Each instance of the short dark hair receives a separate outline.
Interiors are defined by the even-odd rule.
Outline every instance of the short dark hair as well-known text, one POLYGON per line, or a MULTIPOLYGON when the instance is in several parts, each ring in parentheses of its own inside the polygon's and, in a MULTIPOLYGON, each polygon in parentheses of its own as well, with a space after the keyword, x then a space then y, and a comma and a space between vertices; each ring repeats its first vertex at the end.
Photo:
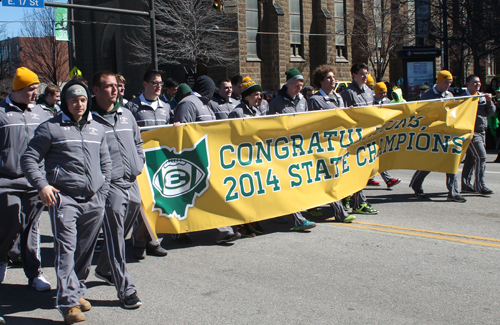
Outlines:
POLYGON ((335 76, 335 69, 332 65, 328 65, 324 64, 319 66, 314 70, 313 75, 313 84, 317 89, 321 88, 321 83, 329 72, 332 72, 335 76))
POLYGON ((57 92, 61 92, 61 88, 56 85, 50 85, 46 87, 44 91, 44 95, 47 96, 49 95, 54 96, 57 92))
POLYGON ((358 73, 360 69, 364 69, 368 70, 368 66, 364 63, 355 63, 351 68, 351 74, 356 74, 358 73))
POLYGON ((471 79, 478 78, 480 80, 479 76, 475 75, 471 75, 467 77, 466 82, 467 83, 471 82, 473 80, 471 79))
POLYGON ((92 80, 92 87, 100 87, 102 83, 102 78, 106 76, 112 76, 116 77, 116 74, 110 71, 99 71, 94 74, 92 80))
POLYGON ((217 83, 217 88, 220 88, 224 82, 230 82, 231 84, 231 80, 228 78, 222 78, 218 80, 217 83))
POLYGON ((161 73, 159 71, 155 70, 149 70, 144 74, 143 81, 148 82, 154 77, 158 77, 157 76, 161 77, 161 73))
POLYGON ((180 83, 175 80, 171 78, 169 78, 164 81, 164 86, 165 88, 178 87, 180 83))
POLYGON ((241 75, 235 75, 235 76, 231 78, 231 82, 233 85, 237 85, 237 84, 242 82, 243 78, 241 75))

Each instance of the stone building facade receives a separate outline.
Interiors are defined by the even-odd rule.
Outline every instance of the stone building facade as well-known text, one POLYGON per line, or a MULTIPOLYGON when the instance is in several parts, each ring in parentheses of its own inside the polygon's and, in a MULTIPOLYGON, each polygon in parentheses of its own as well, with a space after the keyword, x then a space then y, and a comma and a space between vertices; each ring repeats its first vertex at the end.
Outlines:
MULTIPOLYGON (((216 81, 222 77, 231 77, 237 74, 250 77, 262 85, 264 90, 274 91, 280 88, 286 81, 284 72, 291 68, 298 68, 304 76, 306 85, 311 84, 312 71, 321 64, 330 64, 336 67, 336 79, 340 81, 351 81, 350 68, 357 51, 351 47, 352 42, 348 32, 352 25, 352 14, 355 4, 353 0, 226 0, 224 4, 225 12, 238 14, 234 25, 236 30, 234 34, 238 39, 238 61, 232 66, 227 67, 209 66, 204 70, 199 68, 199 74, 207 74, 216 81)), ((142 91, 142 74, 153 66, 148 62, 135 62, 128 47, 127 36, 137 28, 138 18, 133 16, 93 11, 79 10, 75 12, 76 54, 76 65, 83 73, 84 77, 90 80, 94 72, 101 70, 110 70, 124 75, 128 82, 126 93, 127 98, 142 91), (98 22, 90 24, 78 22, 98 22)), ((127 9, 148 11, 147 3, 138 1, 100 0, 78 0, 73 3, 127 9)), ((172 77, 180 82, 185 82, 186 67, 171 65, 159 66, 165 77, 172 77)), ((393 64, 385 73, 388 81, 393 64)))

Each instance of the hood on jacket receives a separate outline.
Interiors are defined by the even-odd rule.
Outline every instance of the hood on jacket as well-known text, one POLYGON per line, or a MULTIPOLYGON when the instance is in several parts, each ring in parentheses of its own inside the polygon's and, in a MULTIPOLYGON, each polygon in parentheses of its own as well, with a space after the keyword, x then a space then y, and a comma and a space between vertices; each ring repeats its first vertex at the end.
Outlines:
POLYGON ((213 96, 216 87, 214 81, 209 77, 205 75, 204 76, 200 76, 195 82, 193 87, 193 91, 196 92, 207 99, 211 100, 213 96))
POLYGON ((88 100, 87 101, 87 105, 86 110, 82 118, 88 119, 87 118, 90 111, 91 103, 91 95, 86 85, 79 80, 75 79, 71 79, 63 88, 61 92, 61 106, 60 104, 61 111, 73 120, 74 120, 72 115, 69 111, 67 106, 66 95, 67 90, 72 86, 76 84, 77 85, 82 86, 85 90, 86 91, 88 100))

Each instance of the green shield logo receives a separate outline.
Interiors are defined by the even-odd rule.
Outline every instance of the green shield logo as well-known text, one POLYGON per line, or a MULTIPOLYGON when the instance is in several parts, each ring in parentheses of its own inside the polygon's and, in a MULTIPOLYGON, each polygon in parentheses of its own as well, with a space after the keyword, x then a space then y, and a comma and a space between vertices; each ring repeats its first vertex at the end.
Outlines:
POLYGON ((145 150, 147 174, 154 201, 153 210, 158 210, 160 214, 169 218, 175 217, 181 220, 186 218, 190 207, 194 206, 196 198, 202 195, 209 188, 210 166, 210 160, 208 150, 208 141, 206 135, 194 144, 193 148, 185 149, 178 153, 175 148, 164 146, 145 150))

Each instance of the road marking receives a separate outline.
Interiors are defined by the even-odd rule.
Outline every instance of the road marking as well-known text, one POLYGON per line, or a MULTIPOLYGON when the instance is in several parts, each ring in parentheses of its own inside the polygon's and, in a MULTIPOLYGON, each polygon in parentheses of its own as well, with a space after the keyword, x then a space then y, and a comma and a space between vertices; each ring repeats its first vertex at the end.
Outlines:
POLYGON ((420 229, 371 223, 356 221, 350 224, 334 223, 329 223, 332 224, 354 228, 371 230, 389 233, 400 234, 419 237, 444 240, 469 244, 483 246, 500 248, 500 239, 491 238, 444 232, 420 229))

